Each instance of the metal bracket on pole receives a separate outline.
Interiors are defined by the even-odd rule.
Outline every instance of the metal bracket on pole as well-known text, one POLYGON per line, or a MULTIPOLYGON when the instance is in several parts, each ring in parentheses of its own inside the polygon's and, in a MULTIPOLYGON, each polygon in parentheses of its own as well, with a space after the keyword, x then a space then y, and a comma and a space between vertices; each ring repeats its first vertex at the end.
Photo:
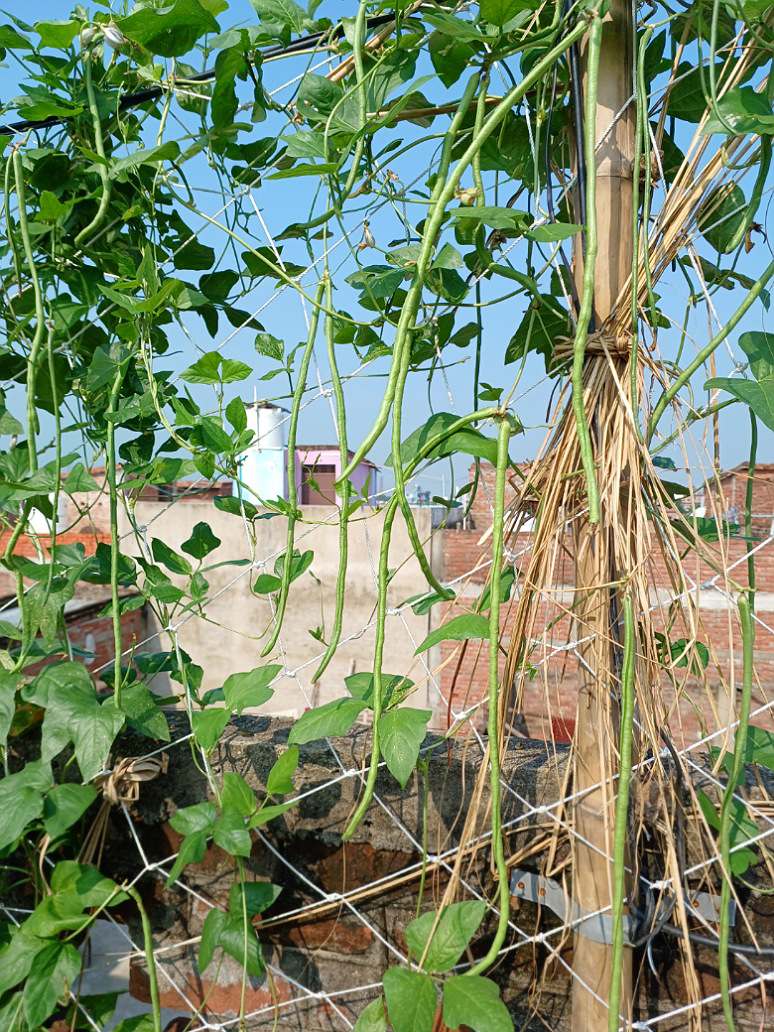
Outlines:
MULTIPOLYGON (((608 945, 613 941, 613 916, 607 912, 584 915, 578 906, 568 897, 560 884, 531 871, 515 869, 511 877, 511 896, 517 899, 523 899, 545 906, 560 918, 564 924, 572 924, 575 931, 595 942, 608 945)), ((711 923, 720 919, 720 896, 698 891, 685 901, 687 908, 711 923)), ((624 916, 624 944, 632 945, 631 935, 633 923, 629 915, 624 916)), ((735 917, 734 904, 732 901, 731 920, 732 925, 735 917)))

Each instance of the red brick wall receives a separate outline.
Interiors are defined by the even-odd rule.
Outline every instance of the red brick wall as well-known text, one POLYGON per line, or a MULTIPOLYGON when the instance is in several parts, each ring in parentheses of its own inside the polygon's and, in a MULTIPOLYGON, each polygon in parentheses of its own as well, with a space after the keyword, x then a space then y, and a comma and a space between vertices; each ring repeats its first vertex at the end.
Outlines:
MULTIPOLYGON (((534 678, 525 685, 521 711, 531 736, 544 737, 553 729, 559 739, 573 723, 577 699, 578 663, 572 653, 560 652, 541 664, 541 660, 550 650, 559 648, 575 637, 567 608, 571 605, 573 578, 572 544, 568 538, 569 547, 555 571, 555 585, 565 588, 559 604, 554 597, 539 604, 533 639, 546 640, 532 655, 531 662, 540 667, 534 678)), ((731 653, 735 658, 734 676, 738 685, 741 674, 741 641, 734 603, 722 609, 723 591, 704 591, 700 602, 698 639, 710 648, 710 663, 702 685, 688 677, 675 704, 673 685, 665 674, 659 692, 670 708, 668 722, 675 738, 686 742, 715 729, 719 722, 716 710, 718 691, 722 705, 728 705, 723 686, 729 681, 731 653)), ((460 578, 455 613, 473 605, 486 580, 491 543, 486 533, 492 522, 493 470, 484 466, 478 493, 471 510, 472 528, 442 531, 443 579, 448 582, 460 578)), ((774 542, 764 540, 756 553, 756 579, 759 601, 755 648, 756 683, 752 707, 762 706, 774 693, 774 542)), ((464 647, 453 641, 440 645, 440 684, 446 698, 453 694, 453 710, 459 712, 486 697, 488 670, 488 653, 485 642, 471 641, 464 647)), ((747 585, 746 541, 733 539, 716 546, 717 566, 738 585, 747 585)), ((690 552, 682 562, 686 574, 696 586, 711 581, 716 575, 712 565, 690 552)), ((667 571, 659 557, 653 557, 648 573, 652 587, 672 590, 667 571)), ((518 571, 531 544, 531 535, 528 531, 511 540, 508 547, 518 571)), ((774 479, 761 478, 765 490, 756 495, 756 504, 774 506, 774 479)), ((514 599, 503 610, 502 629, 506 642, 514 599)), ((673 641, 690 634, 677 623, 668 634, 673 641)), ((754 718, 757 723, 773 727, 770 712, 754 718)), ((730 498, 736 472, 724 480, 730 498)), ((437 614, 439 623, 453 612, 448 606, 437 614)), ((733 600, 733 586, 729 579, 725 584, 733 600)), ((438 725, 445 726, 444 714, 438 714, 438 725)), ((722 578, 716 582, 721 589, 725 586, 722 578)))

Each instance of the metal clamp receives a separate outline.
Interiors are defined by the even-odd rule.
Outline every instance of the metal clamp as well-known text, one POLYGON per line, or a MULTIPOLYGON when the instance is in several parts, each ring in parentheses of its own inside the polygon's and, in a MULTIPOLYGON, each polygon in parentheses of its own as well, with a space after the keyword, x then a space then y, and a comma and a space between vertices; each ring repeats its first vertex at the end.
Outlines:
MULTIPOLYGON (((510 888, 512 897, 523 899, 545 906, 558 916, 563 923, 573 926, 573 930, 593 941, 601 944, 610 945, 613 940, 613 917, 608 911, 586 915, 577 903, 568 898, 560 884, 531 871, 517 869, 512 873, 510 888)), ((685 901, 691 912, 712 923, 720 919, 720 901, 718 896, 698 891, 685 901)), ((632 945, 632 918, 625 914, 623 924, 623 937, 625 945, 632 945)), ((732 908, 731 921, 733 925, 735 913, 732 908)))

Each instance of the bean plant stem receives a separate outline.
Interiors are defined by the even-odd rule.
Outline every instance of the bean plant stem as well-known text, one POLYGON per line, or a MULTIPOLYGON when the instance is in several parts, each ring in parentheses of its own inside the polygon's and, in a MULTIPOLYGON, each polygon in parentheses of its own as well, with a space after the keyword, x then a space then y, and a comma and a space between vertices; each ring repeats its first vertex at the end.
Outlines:
POLYGON ((107 433, 106 456, 111 542, 110 573, 112 630, 114 655, 113 660, 113 686, 116 708, 121 709, 122 670, 121 666, 122 650, 121 620, 119 590, 120 539, 118 525, 117 460, 115 437, 117 404, 125 374, 126 367, 122 364, 116 374, 110 394, 107 415, 107 433))
POLYGON ((596 210, 596 173, 595 146, 598 77, 602 30, 602 20, 596 17, 589 28, 584 113, 584 146, 587 159, 585 249, 583 271, 583 289, 573 348, 572 381, 572 402, 581 459, 586 481, 589 511, 588 520, 591 525, 599 523, 599 496, 590 431, 583 397, 585 352, 589 329, 594 313, 595 266, 598 248, 596 210))
POLYGON ((26 196, 21 155, 17 148, 13 153, 13 166, 18 205, 19 228, 33 291, 36 325, 27 360, 27 423, 29 466, 30 472, 36 472, 38 465, 37 460, 36 437, 38 422, 36 407, 36 375, 45 329, 45 321, 43 297, 33 253, 26 208, 26 196))
MULTIPOLYGON (((327 648, 312 678, 313 683, 317 682, 327 668, 339 644, 342 629, 348 560, 349 505, 351 493, 351 482, 347 478, 339 488, 340 501, 339 506, 339 561, 337 574, 334 618, 327 648)), ((326 312, 325 327, 327 353, 335 405, 337 434, 340 455, 346 457, 348 453, 348 442, 345 399, 335 351, 333 317, 326 312)), ((332 306, 332 285, 326 269, 326 307, 329 311, 332 306)))
MULTIPOLYGON (((379 720, 382 712, 382 675, 381 662, 384 646, 389 570, 388 562, 391 531, 398 505, 398 500, 395 493, 386 506, 381 541, 377 580, 377 611, 375 627, 373 713, 373 725, 371 755, 365 788, 356 808, 342 836, 344 841, 348 841, 354 833, 372 801, 376 783, 381 753, 380 748, 379 720)), ((474 412, 462 417, 442 432, 435 435, 425 442, 406 469, 407 476, 411 476, 420 463, 447 437, 473 422, 495 417, 500 409, 491 408, 474 412)))
POLYGON ((760 295, 774 274, 774 261, 772 261, 755 282, 740 305, 718 332, 699 352, 663 393, 655 407, 648 425, 648 438, 651 438, 665 409, 695 373, 736 327, 745 314, 760 295))
POLYGON ((500 674, 499 667, 500 645, 501 578, 504 548, 505 494, 511 425, 507 414, 499 417, 496 472, 492 532, 492 559, 490 583, 488 690, 488 739, 490 778, 491 833, 492 849, 498 881, 498 924, 491 944, 485 956, 469 969, 468 974, 476 975, 486 970, 496 959, 506 937, 509 917, 510 891, 502 828, 501 804, 500 723, 500 674))
POLYGON ((92 78, 92 67, 93 55, 91 49, 86 49, 82 54, 87 101, 92 120, 95 150, 101 161, 96 165, 101 184, 101 194, 97 211, 90 223, 81 230, 74 239, 75 246, 79 247, 92 237, 101 226, 110 203, 111 195, 111 180, 105 151, 103 134, 97 99, 92 78))
MULTIPOLYGON (((584 18, 564 34, 559 42, 550 49, 530 70, 521 81, 508 92, 487 117, 479 133, 474 133, 471 141, 430 205, 413 282, 406 297, 396 332, 393 360, 383 401, 375 422, 340 477, 349 476, 367 454, 386 426, 394 399, 401 366, 402 348, 413 324, 436 239, 446 212, 446 207, 453 197, 463 174, 483 145, 516 104, 529 92, 556 60, 588 31, 588 21, 584 18)), ((599 20, 599 16, 595 13, 589 15, 592 25, 599 20)))
POLYGON ((608 1032, 617 1032, 620 1020, 619 1010, 621 998, 624 942, 624 913, 626 866, 626 849, 632 758, 633 723, 635 696, 635 623, 632 599, 628 594, 623 598, 624 639, 621 684, 618 793, 616 799, 613 856, 613 897, 612 901, 613 933, 611 964, 611 982, 609 995, 608 1032))
POLYGON ((272 652, 280 635, 288 598, 291 576, 296 523, 298 519, 298 495, 296 481, 296 458, 295 454, 300 411, 315 343, 323 294, 325 290, 325 280, 321 279, 318 287, 310 320, 307 340, 302 355, 292 402, 288 431, 287 453, 288 503, 287 532, 286 548, 274 619, 274 628, 270 637, 261 654, 264 658, 272 652))
POLYGON ((154 1032, 162 1032, 160 1000, 154 950, 152 930, 148 914, 137 889, 133 886, 126 889, 127 893, 132 899, 137 907, 140 915, 143 933, 143 940, 151 999, 153 1026, 154 1032))
POLYGON ((730 974, 728 961, 730 933, 731 865, 731 831, 736 790, 744 768, 751 701, 752 687, 754 632, 750 599, 746 592, 739 597, 738 606, 742 635, 743 661, 742 687, 737 731, 735 736, 732 763, 721 805, 719 837, 722 882, 720 897, 720 916, 718 936, 718 960, 720 988, 724 1016, 728 1032, 736 1032, 730 993, 730 974))

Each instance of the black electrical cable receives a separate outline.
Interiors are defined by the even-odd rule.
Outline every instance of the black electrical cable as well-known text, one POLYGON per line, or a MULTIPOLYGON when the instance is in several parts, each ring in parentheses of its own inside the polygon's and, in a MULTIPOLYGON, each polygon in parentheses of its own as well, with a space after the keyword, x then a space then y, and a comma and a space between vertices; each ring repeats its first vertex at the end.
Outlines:
MULTIPOLYGON (((333 31, 327 30, 313 33, 300 37, 286 45, 276 45, 259 51, 262 60, 285 56, 289 56, 306 51, 323 41, 341 39, 344 33, 343 26, 339 25, 333 31)), ((12 123, 0 123, 0 135, 11 136, 35 130, 39 130, 66 123, 73 116, 49 116, 48 118, 36 120, 22 120, 12 123)), ((121 97, 118 108, 122 111, 134 108, 159 98, 169 86, 155 86, 121 97)), ((189 83, 207 83, 215 80, 215 69, 208 69, 204 72, 171 81, 172 89, 178 82, 189 83)), ((395 14, 384 14, 368 19, 366 25, 369 30, 395 20, 395 14)))
MULTIPOLYGON (((729 942, 729 951, 735 953, 747 956, 774 957, 774 947, 757 947, 752 944, 729 942)), ((682 929, 672 924, 662 923, 648 935, 637 942, 637 946, 643 941, 654 937, 658 934, 663 933, 675 938, 684 938, 684 933, 682 929)), ((694 932, 688 932, 687 936, 690 941, 698 945, 706 946, 714 949, 718 949, 719 944, 717 939, 694 932)), ((630 906, 630 912, 639 920, 646 915, 636 907, 630 906)))

